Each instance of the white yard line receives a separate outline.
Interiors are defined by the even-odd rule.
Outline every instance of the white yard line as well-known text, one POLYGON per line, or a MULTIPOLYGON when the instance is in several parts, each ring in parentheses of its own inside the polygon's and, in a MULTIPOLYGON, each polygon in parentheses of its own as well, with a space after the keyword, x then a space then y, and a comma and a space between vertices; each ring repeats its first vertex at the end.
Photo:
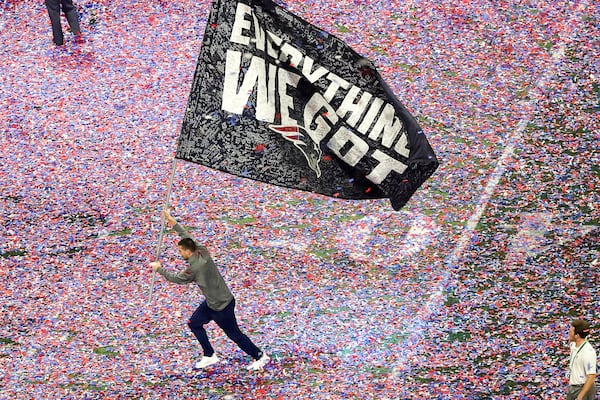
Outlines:
MULTIPOLYGON (((508 132, 507 144, 478 202, 474 212, 469 219, 463 232, 451 253, 445 259, 443 264, 447 267, 442 273, 442 278, 432 288, 430 297, 424 305, 423 310, 414 320, 406 324, 405 332, 408 337, 400 347, 401 351, 398 362, 392 371, 391 377, 398 376, 402 368, 406 363, 417 343, 421 339, 422 333, 427 331, 427 323, 432 315, 436 312, 445 301, 444 291, 452 276, 452 267, 457 264, 467 245, 473 236, 475 229, 481 218, 514 152, 516 146, 520 143, 522 135, 531 118, 529 116, 520 120, 516 128, 512 133, 508 132)), ((560 43, 552 54, 553 63, 546 69, 535 86, 542 90, 548 80, 555 75, 557 66, 564 56, 566 39, 562 38, 560 43)), ((530 106, 535 105, 537 101, 534 97, 525 104, 530 106)), ((576 17, 572 17, 566 26, 574 26, 576 17)), ((580 4, 577 11, 584 9, 587 4, 580 4)), ((579 12, 573 14, 578 16, 579 12)), ((572 35, 577 30, 573 30, 572 35)))

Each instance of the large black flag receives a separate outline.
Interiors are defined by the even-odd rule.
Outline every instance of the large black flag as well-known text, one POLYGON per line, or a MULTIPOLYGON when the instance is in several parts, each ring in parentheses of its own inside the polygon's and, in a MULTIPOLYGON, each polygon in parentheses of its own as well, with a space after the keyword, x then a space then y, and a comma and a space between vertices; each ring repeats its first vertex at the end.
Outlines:
POLYGON ((181 130, 176 157, 240 176, 277 185, 348 199, 390 198, 393 208, 398 211, 438 166, 438 161, 420 126, 393 94, 370 61, 359 55, 342 41, 269 1, 237 0, 214 0, 210 13, 181 130))

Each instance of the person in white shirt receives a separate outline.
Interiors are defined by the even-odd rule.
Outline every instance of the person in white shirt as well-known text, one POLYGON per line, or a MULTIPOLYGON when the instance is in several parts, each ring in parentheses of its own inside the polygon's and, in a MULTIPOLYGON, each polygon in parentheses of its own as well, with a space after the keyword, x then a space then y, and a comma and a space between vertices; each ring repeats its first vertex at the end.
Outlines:
POLYGON ((567 394, 567 400, 594 400, 596 397, 596 389, 595 380, 597 373, 597 364, 596 353, 594 349, 587 339, 590 332, 589 322, 581 319, 576 319, 571 322, 569 333, 570 354, 568 375, 569 381, 569 386, 567 394))

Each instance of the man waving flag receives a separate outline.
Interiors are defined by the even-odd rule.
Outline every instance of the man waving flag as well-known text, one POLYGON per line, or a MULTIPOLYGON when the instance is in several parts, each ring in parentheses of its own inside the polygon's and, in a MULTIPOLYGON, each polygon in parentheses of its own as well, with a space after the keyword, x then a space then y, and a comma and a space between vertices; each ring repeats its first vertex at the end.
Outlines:
POLYGON ((342 41, 270 1, 236 0, 215 0, 212 6, 179 139, 176 157, 243 177, 273 184, 346 199, 366 199, 389 198, 394 209, 399 210, 440 165, 420 126, 385 84, 371 62, 358 54, 342 41))

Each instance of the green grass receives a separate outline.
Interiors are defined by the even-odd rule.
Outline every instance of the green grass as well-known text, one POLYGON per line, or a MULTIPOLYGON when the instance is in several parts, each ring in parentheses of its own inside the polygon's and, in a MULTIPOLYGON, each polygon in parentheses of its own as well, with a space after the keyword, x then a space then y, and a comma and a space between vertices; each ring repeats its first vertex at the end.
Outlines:
POLYGON ((22 250, 18 249, 20 250, 12 250, 2 253, 0 253, 0 257, 2 258, 17 257, 24 256, 28 253, 26 250, 22 250))
POLYGON ((415 376, 414 379, 416 382, 427 383, 433 382, 435 380, 434 378, 430 378, 415 376))
POLYGON ((113 350, 109 347, 97 347, 93 349, 94 354, 102 355, 108 357, 115 357, 119 355, 118 351, 113 350))
POLYGON ((443 199, 447 199, 449 197, 449 193, 446 191, 444 191, 436 189, 431 191, 435 196, 439 196, 443 199))
POLYGON ((593 218, 583 223, 583 225, 590 226, 600 226, 600 218, 593 218))
POLYGON ((368 368, 367 371, 376 376, 389 376, 393 369, 392 367, 374 366, 375 367, 368 368))
POLYGON ((387 56, 388 54, 387 50, 384 47, 380 46, 372 46, 371 49, 375 52, 381 55, 387 56))
POLYGON ((452 306, 452 305, 460 303, 460 301, 457 297, 452 294, 448 294, 448 295, 445 302, 444 303, 445 306, 452 306))
POLYGON ((314 255, 321 258, 329 258, 330 255, 336 252, 336 249, 321 249, 313 252, 314 255))
POLYGON ((593 84, 592 82, 592 94, 593 92, 596 96, 600 97, 600 85, 598 83, 594 82, 593 84))
POLYGON ((364 217, 363 215, 352 214, 350 215, 342 215, 338 217, 338 220, 342 222, 355 221, 365 218, 364 217))
POLYGON ((77 388, 84 391, 104 391, 109 388, 109 384, 103 384, 83 382, 71 382, 65 383, 60 385, 61 388, 66 389, 70 389, 77 388))
POLYGON ((124 228, 124 229, 117 231, 113 231, 109 233, 109 236, 122 236, 129 235, 132 233, 132 229, 130 228, 124 228))
POLYGON ((549 52, 551 51, 554 46, 554 42, 550 40, 547 40, 539 43, 540 47, 549 52))
POLYGON ((420 71, 419 67, 414 65, 409 64, 400 62, 397 62, 393 64, 404 71, 414 74, 418 74, 420 71))
POLYGON ((283 230, 300 229, 304 229, 312 227, 312 225, 308 224, 296 224, 298 225, 280 226, 273 227, 274 230, 283 230))
POLYGON ((276 313, 274 316, 279 319, 284 319, 292 314, 291 312, 287 311, 283 311, 276 313))
POLYGON ((345 26, 340 24, 336 24, 336 29, 337 27, 338 32, 345 33, 351 32, 350 31, 350 29, 345 26))
POLYGON ((410 336, 407 334, 395 334, 388 337, 386 338, 383 343, 386 344, 398 344, 403 342, 410 336))
POLYGON ((230 218, 226 217, 222 218, 222 220, 236 225, 243 225, 252 224, 256 222, 256 219, 252 216, 246 216, 248 217, 237 218, 239 219, 230 218))
POLYGON ((16 345, 20 344, 19 343, 9 338, 1 337, 0 338, 0 344, 16 345))
POLYGON ((457 331, 459 332, 451 332, 448 334, 447 341, 450 342, 466 342, 471 338, 471 334, 467 332, 461 331, 457 331))

